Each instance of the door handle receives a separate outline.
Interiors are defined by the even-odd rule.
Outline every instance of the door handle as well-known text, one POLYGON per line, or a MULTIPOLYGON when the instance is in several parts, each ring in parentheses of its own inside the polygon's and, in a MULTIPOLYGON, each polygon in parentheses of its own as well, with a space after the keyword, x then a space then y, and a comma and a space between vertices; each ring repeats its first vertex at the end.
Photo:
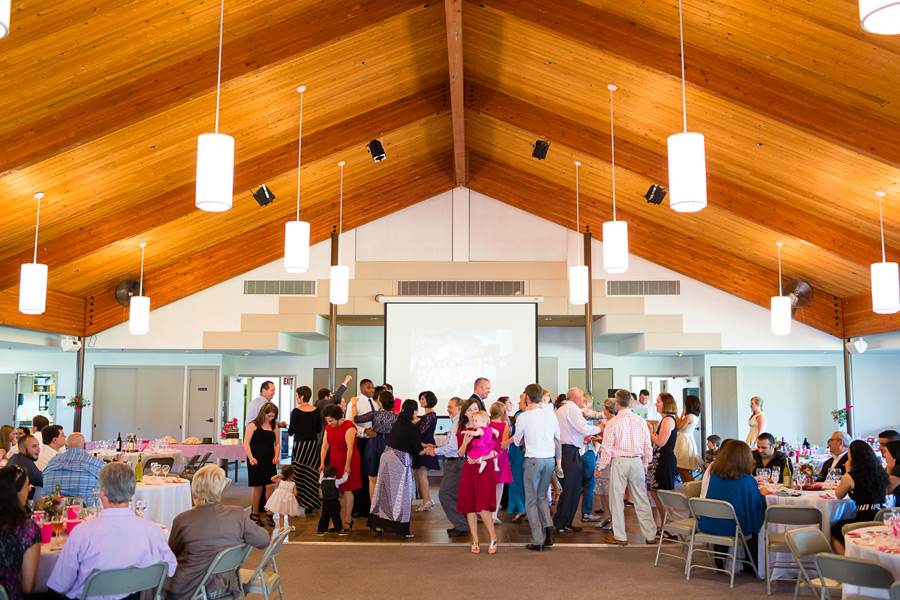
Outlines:
POLYGON ((214 421, 214 419, 212 418, 208 419, 207 418, 206 422, 213 423, 214 421))

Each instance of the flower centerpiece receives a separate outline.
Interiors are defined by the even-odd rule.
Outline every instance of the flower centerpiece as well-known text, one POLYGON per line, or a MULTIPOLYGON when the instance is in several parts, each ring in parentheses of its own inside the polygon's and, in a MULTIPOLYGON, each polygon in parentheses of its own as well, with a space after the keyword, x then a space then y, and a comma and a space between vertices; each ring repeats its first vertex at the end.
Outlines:
POLYGON ((799 464, 796 468, 796 472, 806 477, 807 481, 812 482, 817 481, 820 473, 818 468, 813 460, 805 463, 799 464))
POLYGON ((43 511, 48 516, 54 516, 61 515, 65 509, 65 500, 61 494, 49 494, 40 499, 37 504, 37 510, 43 511))
POLYGON ((849 406, 847 407, 831 411, 831 415, 834 420, 839 427, 846 425, 849 413, 853 406, 849 406))
POLYGON ((238 439, 240 436, 237 417, 233 419, 233 420, 225 424, 221 433, 221 438, 226 439, 238 439))
POLYGON ((81 411, 85 407, 90 406, 90 401, 86 398, 81 395, 82 394, 78 394, 70 398, 66 403, 66 405, 73 408, 77 411, 81 411))

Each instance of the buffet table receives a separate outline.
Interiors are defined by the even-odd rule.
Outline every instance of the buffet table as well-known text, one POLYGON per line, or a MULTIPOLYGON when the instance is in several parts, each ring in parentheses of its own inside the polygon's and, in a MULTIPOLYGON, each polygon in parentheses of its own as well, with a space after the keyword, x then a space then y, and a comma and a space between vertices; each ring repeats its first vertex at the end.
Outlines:
POLYGON ((184 458, 184 454, 179 450, 171 449, 152 452, 119 452, 103 450, 96 450, 91 453, 107 462, 111 462, 115 460, 117 456, 121 458, 134 469, 139 458, 145 463, 149 458, 173 458, 174 462, 170 472, 174 473, 179 472, 183 469, 185 463, 184 458))
POLYGON ((231 463, 234 463, 234 481, 237 482, 238 472, 240 462, 247 460, 246 452, 242 444, 173 444, 168 447, 182 452, 184 456, 190 457, 197 455, 204 456, 206 452, 210 452, 210 459, 220 460, 219 465, 224 468, 227 476, 231 463))

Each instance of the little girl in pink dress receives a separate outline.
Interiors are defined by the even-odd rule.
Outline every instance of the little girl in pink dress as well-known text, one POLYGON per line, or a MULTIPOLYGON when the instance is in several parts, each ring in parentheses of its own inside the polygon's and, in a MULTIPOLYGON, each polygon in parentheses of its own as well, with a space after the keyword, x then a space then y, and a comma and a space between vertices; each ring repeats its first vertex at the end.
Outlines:
POLYGON ((467 457, 480 463, 479 473, 483 472, 486 465, 485 461, 489 459, 493 460, 495 472, 499 470, 498 464, 499 446, 499 433, 489 426, 490 418, 487 412, 479 411, 471 416, 471 424, 474 429, 464 430, 461 435, 469 435, 472 439, 468 448, 467 457))

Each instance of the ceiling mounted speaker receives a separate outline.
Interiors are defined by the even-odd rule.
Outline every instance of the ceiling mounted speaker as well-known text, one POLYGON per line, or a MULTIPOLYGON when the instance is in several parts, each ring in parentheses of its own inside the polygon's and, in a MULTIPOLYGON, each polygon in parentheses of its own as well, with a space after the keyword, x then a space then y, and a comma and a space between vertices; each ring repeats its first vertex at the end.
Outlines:
POLYGON ((137 281, 132 279, 128 279, 121 282, 117 287, 115 291, 115 297, 117 302, 124 307, 130 307, 130 300, 132 296, 136 296, 140 294, 140 283, 137 281))
POLYGON ((849 353, 855 355, 861 354, 865 352, 867 348, 867 342, 862 338, 854 338, 847 342, 846 342, 845 346, 849 353))
POLYGON ((66 352, 72 352, 80 350, 82 347, 82 342, 78 339, 74 337, 64 337, 60 342, 61 349, 66 352))

